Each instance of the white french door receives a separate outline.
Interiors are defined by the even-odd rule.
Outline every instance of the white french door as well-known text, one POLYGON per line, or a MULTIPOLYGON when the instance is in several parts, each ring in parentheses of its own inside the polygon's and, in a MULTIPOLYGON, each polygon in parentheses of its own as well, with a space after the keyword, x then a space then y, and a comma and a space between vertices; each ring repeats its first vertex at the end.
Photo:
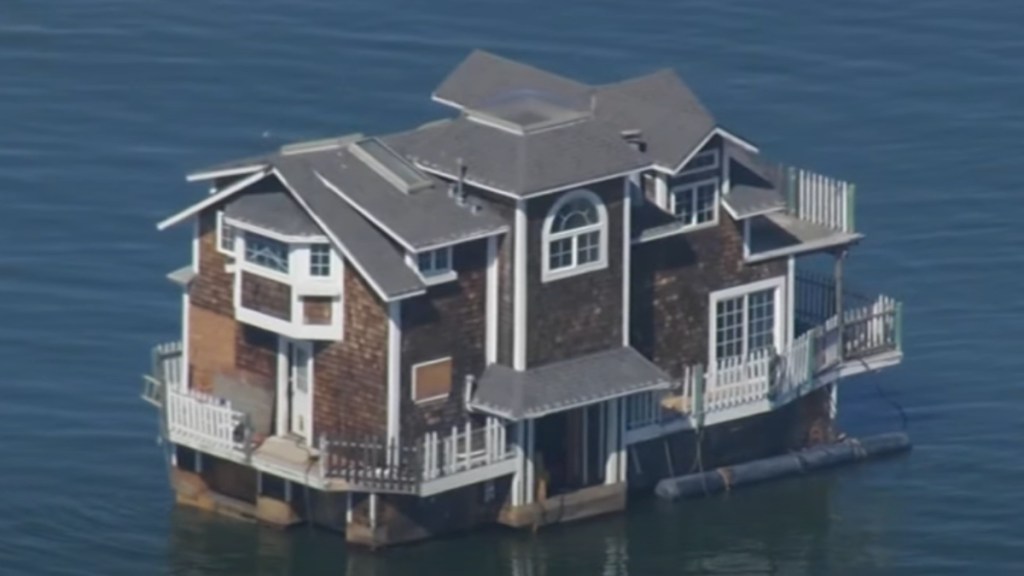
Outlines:
POLYGON ((712 293, 710 298, 709 339, 710 366, 715 366, 719 360, 735 357, 744 358, 755 352, 766 348, 779 350, 782 340, 783 319, 787 317, 782 298, 785 277, 778 277, 712 293))

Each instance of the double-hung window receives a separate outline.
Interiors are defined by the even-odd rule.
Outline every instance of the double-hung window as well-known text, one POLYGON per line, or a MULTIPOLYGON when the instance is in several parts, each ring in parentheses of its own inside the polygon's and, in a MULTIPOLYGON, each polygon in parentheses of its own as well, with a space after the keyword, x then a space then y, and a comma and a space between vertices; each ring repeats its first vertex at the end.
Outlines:
POLYGON ((224 212, 221 210, 216 213, 217 235, 217 247, 220 252, 230 256, 234 256, 236 231, 234 227, 224 221, 224 212))
POLYGON ((544 249, 543 271, 545 280, 581 273, 602 268, 607 265, 607 218, 604 206, 599 197, 587 190, 578 190, 568 194, 554 205, 545 222, 543 245, 544 249))
POLYGON ((733 357, 747 357, 752 354, 767 349, 778 349, 780 344, 782 321, 781 305, 780 301, 784 279, 778 278, 717 292, 711 295, 712 345, 715 360, 733 357))
POLYGON ((247 232, 245 236, 245 261, 283 274, 289 274, 289 246, 282 242, 260 235, 247 232))
POLYGON ((697 226, 705 224, 712 224, 718 222, 718 196, 719 186, 717 178, 703 181, 678 185, 671 190, 671 205, 672 213, 679 218, 685 227, 697 226))

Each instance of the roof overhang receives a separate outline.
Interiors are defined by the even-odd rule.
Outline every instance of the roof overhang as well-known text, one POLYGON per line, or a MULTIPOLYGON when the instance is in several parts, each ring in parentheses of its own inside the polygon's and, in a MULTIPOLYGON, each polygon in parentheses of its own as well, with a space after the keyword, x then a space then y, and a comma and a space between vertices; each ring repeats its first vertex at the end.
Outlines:
POLYGON ((263 169, 220 190, 201 201, 162 221, 157 224, 157 229, 162 231, 183 221, 197 214, 203 210, 224 200, 266 177, 272 173, 272 169, 263 169))
POLYGON ((253 173, 268 168, 269 164, 265 163, 253 163, 255 164, 242 165, 233 167, 215 168, 189 173, 186 177, 186 182, 194 182, 203 181, 225 177, 239 176, 253 173))

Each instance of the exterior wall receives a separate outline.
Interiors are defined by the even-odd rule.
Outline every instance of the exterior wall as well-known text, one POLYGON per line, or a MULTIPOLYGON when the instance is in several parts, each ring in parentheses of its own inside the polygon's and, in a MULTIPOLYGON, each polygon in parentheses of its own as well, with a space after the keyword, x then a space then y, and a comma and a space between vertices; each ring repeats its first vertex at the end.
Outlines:
POLYGON ((229 259, 216 249, 216 206, 199 214, 199 271, 190 288, 189 333, 188 339, 191 382, 193 388, 208 392, 212 391, 216 376, 220 374, 262 386, 272 386, 276 371, 276 342, 270 334, 261 330, 242 326, 235 320, 232 298, 233 275, 224 270, 229 259))
POLYGON ((453 265, 458 274, 458 280, 430 287, 427 294, 404 301, 402 305, 401 416, 402 434, 406 439, 418 438, 427 430, 445 430, 462 421, 464 415, 463 400, 465 377, 469 375, 479 376, 486 366, 486 294, 487 240, 481 240, 455 246, 453 250, 453 265), (447 398, 420 403, 412 401, 412 367, 416 364, 445 357, 452 357, 452 389, 447 398))
POLYGON ((354 266, 346 266, 344 278, 344 322, 346 327, 344 340, 335 342, 317 342, 314 347, 314 396, 313 403, 315 436, 323 433, 345 437, 367 436, 382 437, 386 433, 388 325, 387 305, 379 299, 354 266))
POLYGON ((750 265, 743 263, 742 226, 720 207, 719 224, 714 227, 696 230, 633 246, 631 289, 630 337, 632 345, 675 378, 682 376, 684 366, 708 363, 709 296, 714 291, 787 274, 787 262, 782 260, 750 265))
POLYGON ((608 266, 604 269, 542 283, 543 234, 544 222, 550 209, 566 192, 541 197, 528 201, 527 286, 527 368, 622 346, 623 205, 624 181, 620 178, 584 187, 599 196, 605 204, 608 219, 607 232, 608 266))

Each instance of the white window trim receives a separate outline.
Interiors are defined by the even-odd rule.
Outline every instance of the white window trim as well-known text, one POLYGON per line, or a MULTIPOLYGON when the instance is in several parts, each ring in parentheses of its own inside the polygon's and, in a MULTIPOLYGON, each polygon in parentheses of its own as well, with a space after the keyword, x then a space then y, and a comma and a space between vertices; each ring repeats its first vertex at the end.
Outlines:
POLYGON ((414 364, 410 367, 411 375, 411 398, 415 404, 419 405, 438 401, 439 400, 446 399, 450 396, 451 392, 442 395, 438 395, 427 398, 416 400, 416 379, 417 369, 424 366, 441 363, 447 361, 452 361, 452 376, 454 380, 454 365, 452 356, 447 356, 423 362, 414 364))
POLYGON ((225 215, 223 210, 216 210, 216 239, 215 237, 216 248, 218 252, 231 258, 235 258, 237 245, 238 229, 233 227, 231 223, 225 221, 225 215), (233 245, 231 250, 224 249, 222 240, 223 236, 223 229, 225 225, 230 226, 235 230, 234 240, 233 245))
MULTIPOLYGON (((785 296, 786 276, 782 275, 764 280, 712 292, 709 297, 708 348, 708 369, 714 371, 717 367, 717 348, 716 344, 717 324, 717 304, 721 301, 748 295, 752 293, 770 289, 774 290, 774 339, 777 353, 784 344, 785 337, 784 327, 789 314, 785 296)), ((744 339, 748 336, 749 323, 744 310, 744 339)))
POLYGON ((680 226, 679 231, 690 231, 713 227, 719 224, 720 216, 721 192, 719 179, 715 177, 674 185, 668 193, 669 207, 669 211, 672 215, 676 216, 676 198, 679 193, 689 190, 693 190, 692 199, 695 210, 697 198, 697 189, 702 186, 712 183, 715 187, 715 198, 713 204, 713 212, 712 219, 706 222, 694 223, 684 222, 680 219, 680 226))
MULTIPOLYGON (((580 188, 564 194, 549 210, 543 222, 542 235, 542 283, 550 282, 608 268, 608 252, 609 218, 605 204, 598 195, 587 189, 580 188), (550 249, 552 242, 567 238, 574 238, 593 231, 599 231, 598 256, 597 260, 583 265, 575 264, 569 267, 552 270, 550 266, 550 249), (554 233, 550 231, 556 215, 563 205, 579 198, 583 198, 593 203, 598 213, 599 223, 562 232, 554 233)), ((574 241, 573 260, 577 255, 574 241)))
POLYGON ((441 284, 453 281, 458 278, 458 274, 454 267, 453 259, 454 253, 451 246, 428 250, 418 253, 406 253, 406 262, 409 267, 413 269, 425 285, 430 286, 441 284), (427 252, 435 252, 439 250, 444 250, 448 251, 448 258, 449 266, 447 270, 442 270, 427 272, 420 271, 418 258, 419 254, 427 252))
POLYGON ((697 167, 688 169, 684 166, 676 175, 679 176, 719 169, 721 166, 721 155, 718 148, 711 148, 709 149, 700 151, 687 161, 686 164, 689 165, 701 157, 710 155, 714 157, 714 162, 708 166, 697 167))

